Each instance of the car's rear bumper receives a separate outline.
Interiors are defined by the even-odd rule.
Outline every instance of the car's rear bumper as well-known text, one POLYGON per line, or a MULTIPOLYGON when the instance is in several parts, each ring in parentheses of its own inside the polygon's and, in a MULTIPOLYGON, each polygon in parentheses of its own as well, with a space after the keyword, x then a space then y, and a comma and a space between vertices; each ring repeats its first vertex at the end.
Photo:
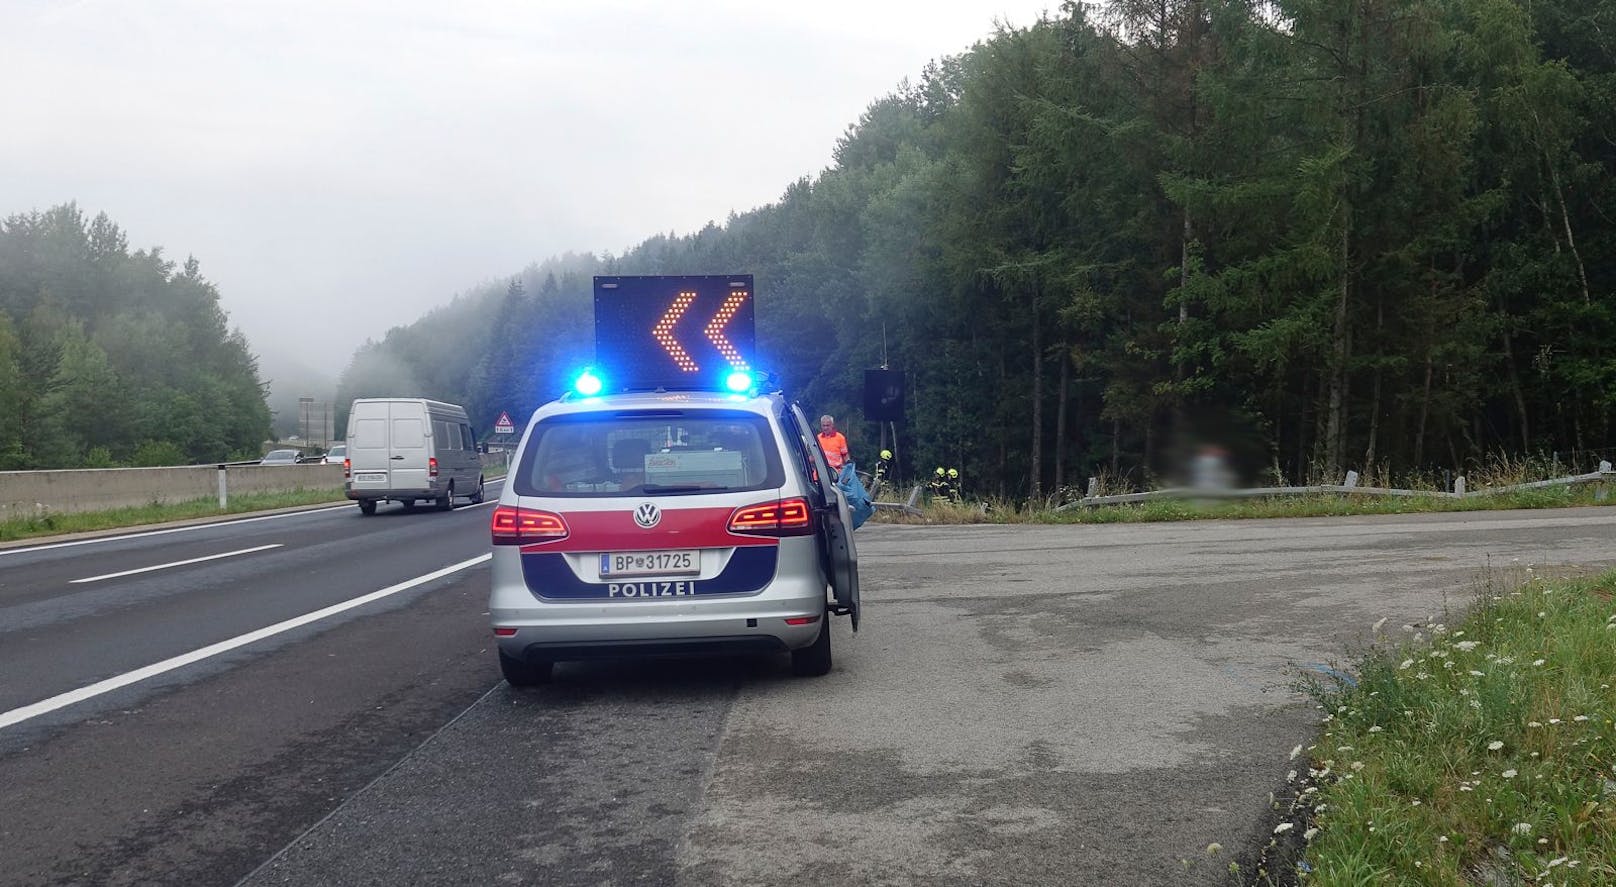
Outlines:
POLYGON ((350 485, 345 485, 345 497, 351 500, 366 501, 378 501, 412 499, 435 499, 443 495, 446 485, 435 488, 388 489, 370 488, 355 488, 350 485))
MULTIPOLYGON (((506 656, 556 660, 679 653, 738 652, 799 649, 817 640, 826 606, 827 587, 818 569, 781 571, 760 591, 746 595, 619 600, 542 601, 526 587, 516 550, 496 551, 491 568, 490 622, 495 629, 515 630, 514 635, 496 638, 506 656), (785 621, 816 617, 813 621, 793 626, 785 621)), ((798 560, 787 556, 782 565, 798 560)))

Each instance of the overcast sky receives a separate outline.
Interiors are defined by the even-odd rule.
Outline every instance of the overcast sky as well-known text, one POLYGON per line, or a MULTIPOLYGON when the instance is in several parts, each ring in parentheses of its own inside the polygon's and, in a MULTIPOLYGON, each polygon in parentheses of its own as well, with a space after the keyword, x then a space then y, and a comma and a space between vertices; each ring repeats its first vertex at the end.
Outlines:
POLYGON ((172 259, 194 254, 221 291, 223 306, 269 365, 303 354, 308 365, 336 375, 357 346, 476 285, 564 251, 620 252, 658 231, 685 233, 778 198, 790 181, 828 167, 836 140, 866 107, 936 57, 960 52, 1004 22, 1025 27, 1057 0, 818 0, 814 2, 461 0, 0 0, 0 217, 74 200, 88 213, 105 212, 128 233, 132 248, 161 245, 172 259))

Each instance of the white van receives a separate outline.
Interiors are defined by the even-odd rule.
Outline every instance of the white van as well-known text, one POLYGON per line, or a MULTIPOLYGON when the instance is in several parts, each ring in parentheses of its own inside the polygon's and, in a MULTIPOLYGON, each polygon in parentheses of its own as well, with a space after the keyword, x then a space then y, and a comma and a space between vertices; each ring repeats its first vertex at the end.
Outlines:
POLYGON ((462 406, 418 398, 364 398, 353 401, 349 416, 345 468, 345 497, 357 501, 362 514, 372 515, 380 501, 399 501, 408 510, 419 500, 433 500, 441 511, 451 509, 454 497, 469 498, 473 504, 483 501, 484 489, 480 460, 467 415, 462 406))

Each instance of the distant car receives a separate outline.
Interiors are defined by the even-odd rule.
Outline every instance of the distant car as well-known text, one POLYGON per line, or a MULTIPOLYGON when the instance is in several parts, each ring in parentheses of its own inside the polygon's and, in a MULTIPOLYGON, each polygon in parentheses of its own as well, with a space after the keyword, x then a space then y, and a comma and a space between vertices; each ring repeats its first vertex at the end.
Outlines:
POLYGON ((338 444, 331 447, 323 458, 323 464, 343 464, 346 458, 346 445, 342 444, 338 444))
POLYGON ((259 465, 290 465, 298 463, 300 454, 296 449, 277 449, 271 451, 260 460, 259 465))

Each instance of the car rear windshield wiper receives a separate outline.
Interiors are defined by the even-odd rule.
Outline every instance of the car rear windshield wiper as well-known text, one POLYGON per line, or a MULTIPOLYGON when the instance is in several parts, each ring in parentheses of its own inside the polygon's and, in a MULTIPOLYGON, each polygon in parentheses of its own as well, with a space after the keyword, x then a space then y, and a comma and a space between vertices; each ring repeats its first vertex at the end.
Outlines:
POLYGON ((680 493, 705 491, 710 492, 722 492, 721 488, 708 487, 697 484, 671 484, 667 485, 657 484, 644 484, 642 488, 645 493, 680 493))

